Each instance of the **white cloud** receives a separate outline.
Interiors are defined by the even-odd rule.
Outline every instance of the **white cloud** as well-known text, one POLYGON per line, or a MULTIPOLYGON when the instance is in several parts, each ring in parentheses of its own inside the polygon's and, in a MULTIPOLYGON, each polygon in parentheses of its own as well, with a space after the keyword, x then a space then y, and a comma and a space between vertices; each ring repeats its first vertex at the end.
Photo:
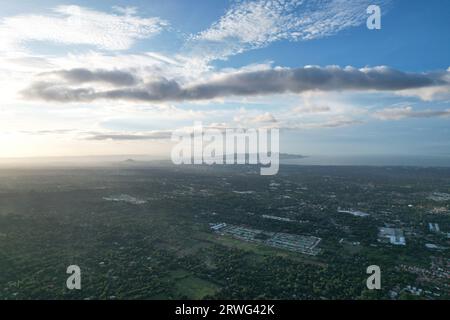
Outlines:
POLYGON ((328 106, 328 101, 322 102, 317 103, 317 93, 305 93, 303 96, 303 103, 300 105, 294 107, 291 111, 295 114, 304 114, 308 115, 311 114, 315 114, 328 113, 332 111, 329 105, 328 106), (316 97, 313 96, 316 95, 316 97))
MULTIPOLYGON (((405 90, 397 91, 396 94, 400 96, 409 97, 415 97, 419 98, 424 101, 434 101, 439 100, 441 101, 450 99, 450 85, 446 84, 446 85, 430 87, 426 88, 421 88, 405 90)), ((448 75, 443 79, 446 79, 448 83, 450 83, 450 79, 448 75)))
POLYGON ((273 114, 269 112, 255 114, 249 113, 246 109, 241 109, 238 115, 234 116, 233 121, 236 126, 241 127, 278 127, 278 121, 273 114))
MULTIPOLYGON (((374 1, 364 0, 347 1, 341 0, 259 0, 255 1, 238 1, 216 22, 207 29, 192 36, 193 48, 196 53, 206 55, 211 59, 224 58, 251 49, 263 47, 274 41, 283 40, 291 40, 296 41, 317 39, 335 34, 345 29, 363 24, 367 17, 366 8, 374 1), (195 50, 198 45, 201 50, 195 50), (202 46, 200 42, 206 42, 202 46)), ((377 3, 388 4, 389 0, 384 0, 377 3)))
MULTIPOLYGON (((244 2, 234 6, 222 17, 208 29, 193 37, 196 39, 212 41, 223 41, 231 39, 238 40, 239 42, 251 44, 256 46, 261 45, 278 37, 283 27, 280 22, 285 21, 289 15, 288 10, 292 5, 283 4, 277 1, 258 1, 254 2, 244 2)), ((289 28, 286 24, 285 28, 289 28)))
POLYGON ((400 120, 406 118, 422 118, 443 117, 450 117, 450 109, 442 110, 434 110, 428 109, 420 111, 416 111, 410 106, 404 106, 406 107, 401 107, 387 108, 374 112, 373 116, 378 119, 383 120, 400 120))
POLYGON ((144 140, 170 140, 172 131, 155 131, 148 132, 144 133, 128 133, 130 132, 124 133, 111 132, 105 133, 106 132, 96 133, 94 132, 85 137, 85 139, 90 140, 98 141, 109 140, 123 141, 144 140))
POLYGON ((0 37, 3 41, 0 45, 0 51, 23 50, 28 41, 44 41, 62 44, 90 45, 104 50, 127 50, 138 39, 148 38, 160 32, 168 23, 156 17, 144 18, 137 16, 133 10, 123 10, 117 14, 106 13, 74 5, 69 6, 59 6, 53 9, 51 14, 44 15, 32 14, 24 14, 3 18, 0 23, 0 37))
POLYGON ((337 128, 351 126, 361 124, 365 123, 364 122, 364 121, 357 119, 353 119, 349 117, 342 117, 338 118, 328 119, 322 122, 300 123, 292 128, 293 129, 310 129, 331 128, 337 128))
POLYGON ((308 105, 306 106, 300 106, 293 108, 293 112, 310 114, 313 113, 326 113, 331 111, 331 109, 329 106, 325 105, 308 105))

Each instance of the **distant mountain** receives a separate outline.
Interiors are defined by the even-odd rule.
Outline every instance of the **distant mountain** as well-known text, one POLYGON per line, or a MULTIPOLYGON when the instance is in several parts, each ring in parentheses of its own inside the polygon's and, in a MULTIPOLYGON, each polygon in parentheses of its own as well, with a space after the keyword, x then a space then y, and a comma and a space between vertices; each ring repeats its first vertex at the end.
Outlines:
MULTIPOLYGON (((291 160, 307 158, 308 156, 301 155, 297 154, 279 153, 278 155, 278 159, 281 160, 291 160)), ((232 155, 230 154, 227 154, 223 155, 223 160, 225 161, 228 155, 229 156, 236 157, 241 156, 245 156, 245 157, 247 160, 250 156, 254 156, 258 157, 258 154, 236 154, 232 155)), ((271 155, 272 159, 276 157, 276 153, 275 153, 271 155)), ((195 157, 191 157, 192 161, 194 158, 195 157)))
MULTIPOLYGON (((279 159, 283 160, 290 159, 299 159, 306 158, 307 156, 296 154, 283 153, 279 153, 279 159)), ((243 155, 241 154, 240 154, 238 155, 243 155)))
POLYGON ((307 158, 307 156, 296 154, 280 153, 279 156, 279 158, 283 160, 296 159, 300 159, 307 158))

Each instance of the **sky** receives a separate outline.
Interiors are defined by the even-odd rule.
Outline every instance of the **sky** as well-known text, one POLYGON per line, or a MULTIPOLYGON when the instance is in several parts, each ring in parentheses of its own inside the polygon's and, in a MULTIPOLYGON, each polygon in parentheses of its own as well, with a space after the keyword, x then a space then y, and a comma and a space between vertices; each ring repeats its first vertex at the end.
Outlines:
POLYGON ((0 158, 134 154, 169 155, 171 147, 170 137, 173 130, 190 128, 200 120, 205 127, 234 128, 280 128, 280 152, 308 155, 353 155, 450 156, 450 2, 437 0, 426 1, 408 0, 284 0, 188 1, 176 0, 154 1, 23 1, 0 1, 0 158), (370 29, 366 26, 368 5, 378 5, 381 10, 381 29, 370 29))

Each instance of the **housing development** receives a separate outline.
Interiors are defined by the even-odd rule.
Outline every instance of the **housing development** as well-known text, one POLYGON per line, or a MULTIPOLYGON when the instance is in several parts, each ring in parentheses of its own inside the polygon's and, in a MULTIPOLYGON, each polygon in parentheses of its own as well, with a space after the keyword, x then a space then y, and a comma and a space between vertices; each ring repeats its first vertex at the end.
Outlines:
POLYGON ((259 243, 281 249, 312 255, 317 255, 320 251, 320 249, 316 248, 321 239, 313 236, 305 236, 282 233, 265 232, 261 230, 229 225, 225 223, 219 223, 211 225, 211 229, 221 234, 227 234, 242 240, 246 241, 259 243))

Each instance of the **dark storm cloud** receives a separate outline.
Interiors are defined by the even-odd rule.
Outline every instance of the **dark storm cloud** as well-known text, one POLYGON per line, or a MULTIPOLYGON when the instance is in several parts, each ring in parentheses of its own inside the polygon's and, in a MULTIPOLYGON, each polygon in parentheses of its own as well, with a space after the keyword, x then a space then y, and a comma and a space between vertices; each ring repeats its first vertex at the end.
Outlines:
POLYGON ((131 79, 136 79, 130 73, 128 77, 124 71, 102 71, 90 72, 57 71, 52 74, 58 74, 69 83, 63 83, 44 81, 36 82, 23 92, 24 96, 28 98, 64 102, 91 101, 101 99, 158 102, 165 101, 206 100, 231 96, 248 96, 289 93, 300 93, 308 91, 335 91, 358 90, 394 91, 429 87, 448 84, 445 78, 449 72, 431 73, 408 73, 385 67, 358 69, 350 67, 343 68, 335 67, 306 67, 293 69, 282 68, 247 72, 239 72, 220 76, 208 81, 192 84, 182 85, 176 81, 162 78, 146 83, 136 81, 132 86, 107 90, 100 90, 93 87, 87 88, 74 88, 73 85, 97 80, 115 84, 131 83, 131 79))
POLYGON ((93 88, 86 89, 82 88, 77 89, 68 87, 64 85, 62 86, 52 82, 35 82, 28 88, 21 93, 25 98, 45 100, 46 101, 69 102, 82 102, 93 101, 96 93, 93 88))
POLYGON ((87 69, 83 68, 78 68, 74 69, 68 70, 63 70, 41 74, 44 75, 56 75, 70 83, 79 84, 93 82, 99 82, 108 83, 117 86, 129 86, 137 84, 138 81, 135 76, 131 73, 127 71, 113 70, 109 71, 105 70, 97 70, 91 71, 87 69))

